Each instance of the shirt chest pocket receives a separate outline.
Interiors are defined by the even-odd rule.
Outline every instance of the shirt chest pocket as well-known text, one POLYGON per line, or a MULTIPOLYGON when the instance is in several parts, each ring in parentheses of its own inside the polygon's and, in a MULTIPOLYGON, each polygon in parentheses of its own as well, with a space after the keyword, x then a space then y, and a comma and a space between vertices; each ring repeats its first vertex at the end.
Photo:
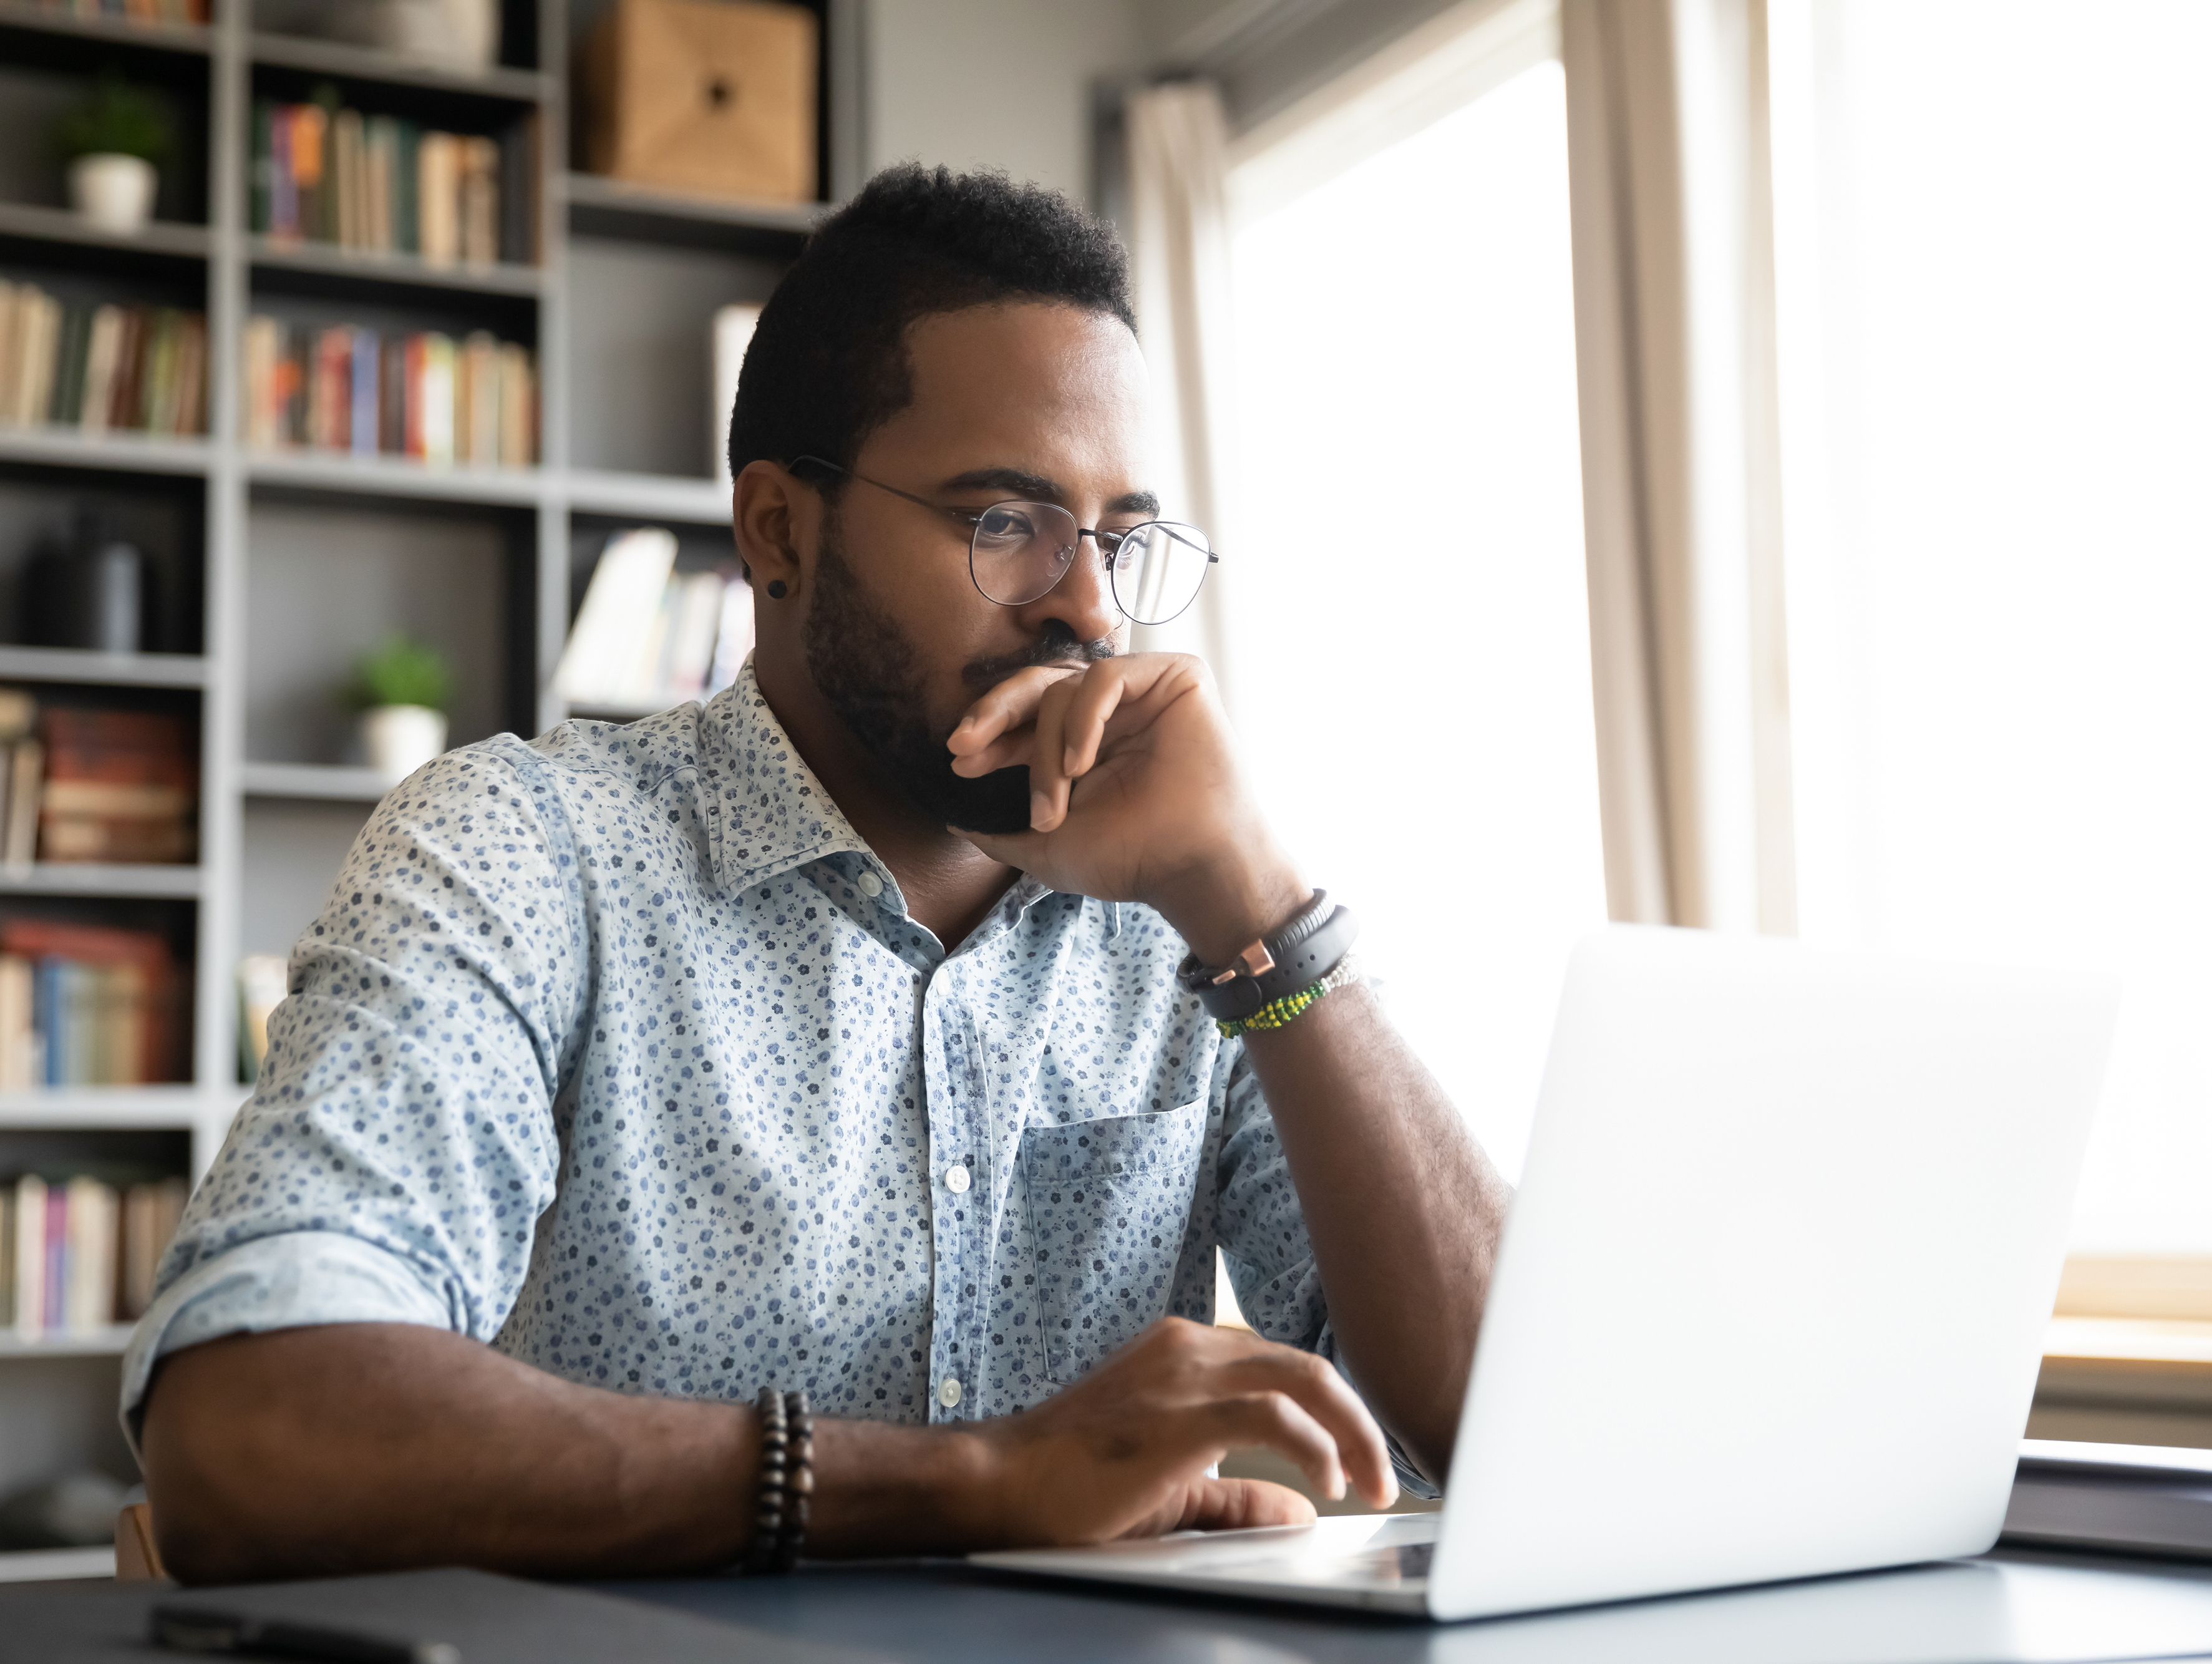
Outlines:
POLYGON ((1208 1101, 1203 1098, 1172 1110, 1032 1128, 1023 1137, 1019 1154, 1034 1240, 1039 1322, 1049 1379, 1062 1384, 1077 1381, 1103 1358, 1165 1313, 1188 1224, 1205 1133, 1208 1101))

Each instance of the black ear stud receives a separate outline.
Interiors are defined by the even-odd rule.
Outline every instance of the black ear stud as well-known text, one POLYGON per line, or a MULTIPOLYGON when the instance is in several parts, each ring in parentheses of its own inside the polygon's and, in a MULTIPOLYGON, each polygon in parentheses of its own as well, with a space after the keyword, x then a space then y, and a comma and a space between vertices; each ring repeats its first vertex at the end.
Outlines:
POLYGON ((771 599, 777 600, 784 599, 787 594, 787 588, 783 580, 770 580, 766 587, 767 594, 771 599))

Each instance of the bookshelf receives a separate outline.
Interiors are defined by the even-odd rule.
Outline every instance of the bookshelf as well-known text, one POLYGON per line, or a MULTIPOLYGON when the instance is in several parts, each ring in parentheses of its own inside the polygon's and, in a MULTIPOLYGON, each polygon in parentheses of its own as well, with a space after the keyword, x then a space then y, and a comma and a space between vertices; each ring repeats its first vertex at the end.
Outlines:
MULTIPOLYGON (((194 866, 0 865, 0 909, 58 909, 72 920, 155 922, 191 968, 190 1080, 169 1085, 0 1092, 0 1177, 83 1161, 201 1175, 250 1089, 239 1083, 235 968, 245 953, 283 953, 309 920, 385 784, 348 748, 349 722, 330 697, 362 646, 394 627, 445 648, 457 674, 451 743, 547 728, 567 716, 551 675, 596 553, 613 530, 663 524, 692 549, 727 536, 727 494, 714 482, 706 419, 709 319, 721 303, 763 300, 822 210, 818 205, 726 203, 632 187, 569 171, 568 49, 605 0, 503 0, 501 66, 473 74, 354 47, 256 31, 249 0, 216 0, 210 26, 145 27, 0 0, 0 277, 204 311, 209 328, 207 435, 178 437, 0 426, 0 683, 52 698, 87 693, 192 713, 200 742, 199 860, 194 866), (329 82, 347 103, 465 132, 533 131, 538 261, 450 265, 258 236, 250 229, 249 164, 254 100, 299 101, 329 82), (399 456, 254 448, 243 442, 243 330, 261 314, 386 328, 486 329, 530 347, 538 375, 538 464, 434 467, 399 456), (186 131, 145 231, 121 235, 87 227, 68 211, 28 124, 106 64, 162 91, 186 131), (29 549, 76 503, 99 503, 147 553, 164 598, 160 651, 122 655, 22 645, 14 583, 29 549)), ((79 1466, 136 1479, 113 1415, 124 1327, 24 1340, 0 1332, 0 1492, 79 1466)), ((822 198, 857 186, 857 0, 815 0, 823 21, 822 198)), ((101 1574, 105 1551, 0 1554, 0 1578, 101 1574)))

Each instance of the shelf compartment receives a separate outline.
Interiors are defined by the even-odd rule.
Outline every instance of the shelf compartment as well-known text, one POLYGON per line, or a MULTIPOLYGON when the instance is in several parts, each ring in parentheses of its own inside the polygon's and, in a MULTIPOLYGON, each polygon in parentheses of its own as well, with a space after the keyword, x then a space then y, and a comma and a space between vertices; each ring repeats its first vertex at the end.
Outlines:
POLYGON ((253 64, 331 77, 370 88, 408 87, 499 102, 507 106, 538 106, 556 99, 559 88, 556 77, 535 71, 502 66, 479 70, 428 63, 398 54, 346 43, 270 33, 258 33, 250 39, 249 55, 253 64))
POLYGON ((111 654, 86 649, 0 645, 0 683, 27 682, 186 688, 204 686, 210 676, 207 661, 196 655, 167 653, 111 654))
POLYGON ((27 1340, 14 1329, 0 1330, 0 1362, 20 1359, 119 1356, 128 1345, 136 1326, 132 1324, 114 1324, 88 1331, 48 1332, 27 1340))
POLYGON ((544 471, 482 466, 435 467, 406 458, 385 454, 368 455, 302 449, 295 452, 258 451, 250 454, 246 473, 253 485, 300 491, 417 500, 421 502, 506 506, 534 505, 546 491, 544 471))
POLYGON ((432 265, 414 255, 359 250, 317 241, 290 241, 255 235, 249 241, 250 263, 258 271, 313 273, 342 280, 363 290, 431 289, 533 297, 543 292, 545 279, 543 268, 511 263, 432 265))
POLYGON ((639 186, 596 174, 571 172, 558 181, 571 232, 575 235, 762 254, 787 260, 793 259, 819 221, 836 210, 837 204, 768 202, 713 198, 639 186))
POLYGON ((576 469, 562 477, 569 508, 574 512, 615 519, 652 521, 673 521, 692 525, 728 527, 732 522, 731 489, 710 479, 576 469))
POLYGON ((136 231, 116 231, 97 226, 70 210, 32 204, 0 202, 0 250, 7 241, 48 242, 110 251, 143 252, 160 256, 204 260, 213 245, 210 232, 203 225, 155 220, 136 231))
POLYGON ((197 865, 131 864, 92 862, 40 862, 27 864, 0 865, 0 897, 125 898, 161 899, 198 899, 204 888, 204 869, 197 865))
POLYGON ((368 805, 381 801, 395 783, 372 768, 328 765, 248 762, 241 769, 241 790, 249 797, 368 805))

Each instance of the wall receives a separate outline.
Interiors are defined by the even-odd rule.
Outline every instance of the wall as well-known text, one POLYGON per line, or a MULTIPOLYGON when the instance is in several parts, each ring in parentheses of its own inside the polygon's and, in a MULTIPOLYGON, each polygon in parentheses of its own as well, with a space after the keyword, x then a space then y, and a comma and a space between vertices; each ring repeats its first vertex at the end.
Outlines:
POLYGON ((870 171, 907 158, 962 168, 992 165, 1088 202, 1092 198, 1091 83, 1139 68, 1148 58, 1132 0, 867 0, 862 9, 863 79, 867 93, 865 148, 870 171))

